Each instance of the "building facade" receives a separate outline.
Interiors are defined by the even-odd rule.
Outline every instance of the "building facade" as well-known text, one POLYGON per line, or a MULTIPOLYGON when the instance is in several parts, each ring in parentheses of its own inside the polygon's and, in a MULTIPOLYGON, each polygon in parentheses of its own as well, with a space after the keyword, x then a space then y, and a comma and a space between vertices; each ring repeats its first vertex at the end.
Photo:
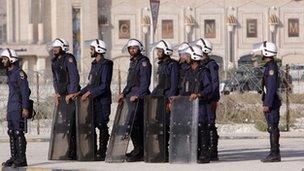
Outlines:
MULTIPOLYGON (((107 56, 115 62, 114 68, 127 72, 128 54, 122 52, 123 47, 129 38, 136 38, 144 41, 149 58, 156 63, 153 53, 149 52, 150 45, 154 42, 164 39, 175 45, 185 41, 193 41, 201 37, 209 39, 214 45, 213 55, 217 57, 223 69, 227 70, 237 66, 238 59, 249 54, 253 43, 261 42, 266 40, 275 42, 279 49, 278 57, 286 64, 293 64, 304 63, 304 0, 193 0, 151 0, 154 5, 150 5, 150 0, 0 0, 6 7, 5 16, 6 20, 6 38, 2 40, 0 35, 1 48, 8 47, 19 50, 19 55, 22 56, 23 68, 40 71, 50 69, 50 59, 47 49, 49 42, 58 37, 64 38, 70 42, 71 51, 77 58, 81 72, 88 72, 91 62, 89 51, 85 41, 98 38, 104 39, 108 46, 107 56), (159 7, 157 21, 151 12, 159 7)), ((4 9, 0 8, 0 19, 4 9)))

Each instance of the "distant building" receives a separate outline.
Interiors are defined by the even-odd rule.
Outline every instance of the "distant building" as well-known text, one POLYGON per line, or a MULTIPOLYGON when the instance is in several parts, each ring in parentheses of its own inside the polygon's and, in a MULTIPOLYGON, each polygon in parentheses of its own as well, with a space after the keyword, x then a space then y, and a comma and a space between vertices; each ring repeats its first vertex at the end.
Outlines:
POLYGON ((238 58, 249 54, 252 44, 266 40, 275 42, 279 48, 278 57, 282 59, 283 65, 287 63, 304 63, 304 0, 298 0, 196 0, 160 0, 158 17, 155 34, 153 30, 150 5, 150 0, 41 0, 0 0, 1 4, 6 4, 7 13, 0 5, 0 47, 10 47, 14 49, 27 49, 18 53, 23 57, 23 69, 44 70, 50 68, 50 61, 46 47, 47 43, 58 37, 62 37, 70 42, 72 52, 76 55, 82 72, 89 72, 90 60, 88 48, 83 41, 98 38, 103 39, 108 45, 108 51, 107 56, 115 60, 115 68, 127 71, 128 55, 122 53, 121 49, 129 38, 137 38, 143 41, 148 50, 150 43, 163 39, 175 44, 187 41, 192 41, 201 37, 207 37, 214 45, 214 54, 221 63, 224 70, 237 65, 238 58), (6 32, 5 25, 1 17, 6 17, 6 32))

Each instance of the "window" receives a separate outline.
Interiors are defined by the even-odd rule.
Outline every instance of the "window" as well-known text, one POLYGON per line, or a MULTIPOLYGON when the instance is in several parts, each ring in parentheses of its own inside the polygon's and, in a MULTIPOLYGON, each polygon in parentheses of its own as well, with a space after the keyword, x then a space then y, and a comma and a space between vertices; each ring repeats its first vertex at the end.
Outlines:
POLYGON ((130 20, 119 20, 119 39, 130 39, 130 20))
POLYGON ((209 20, 204 20, 204 37, 207 38, 216 38, 216 24, 215 20, 213 20, 207 19, 209 20))
POLYGON ((299 19, 295 18, 292 18, 288 19, 288 37, 299 37, 299 19))
POLYGON ((248 19, 246 20, 247 30, 247 38, 256 38, 257 36, 257 19, 248 19))
POLYGON ((162 38, 165 39, 173 39, 174 37, 173 24, 173 20, 162 20, 162 38))

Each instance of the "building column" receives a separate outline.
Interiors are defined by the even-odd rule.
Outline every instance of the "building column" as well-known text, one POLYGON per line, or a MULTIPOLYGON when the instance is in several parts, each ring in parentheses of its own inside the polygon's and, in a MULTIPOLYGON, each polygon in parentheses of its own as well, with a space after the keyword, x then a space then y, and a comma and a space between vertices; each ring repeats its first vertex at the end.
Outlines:
POLYGON ((36 67, 37 72, 38 71, 42 71, 46 69, 46 58, 48 57, 42 56, 38 56, 37 58, 36 67))
POLYGON ((14 17, 13 12, 14 10, 13 3, 14 5, 13 1, 15 0, 7 0, 6 3, 7 9, 6 7, 7 11, 7 19, 6 17, 7 23, 7 43, 12 43, 14 40, 14 17))
POLYGON ((44 18, 43 20, 44 12, 44 0, 39 0, 39 13, 38 28, 38 44, 43 44, 44 42, 44 18))

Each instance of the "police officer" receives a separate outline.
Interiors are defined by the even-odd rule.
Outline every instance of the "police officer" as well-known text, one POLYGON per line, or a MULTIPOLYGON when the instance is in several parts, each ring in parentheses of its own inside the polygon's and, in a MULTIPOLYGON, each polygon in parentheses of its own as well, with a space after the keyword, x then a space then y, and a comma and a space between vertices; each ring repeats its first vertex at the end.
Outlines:
POLYGON ((96 39, 91 43, 90 48, 90 55, 94 59, 91 65, 91 68, 89 76, 89 81, 88 85, 81 90, 80 93, 82 95, 81 99, 84 101, 88 99, 89 97, 93 98, 93 110, 95 125, 99 130, 100 134, 99 139, 99 148, 96 155, 97 160, 104 161, 106 156, 107 144, 108 144, 109 136, 108 128, 109 116, 111 112, 111 93, 110 86, 112 77, 113 67, 113 63, 110 59, 105 59, 104 55, 107 49, 105 44, 102 40, 96 39))
POLYGON ((198 124, 199 122, 198 129, 198 163, 206 163, 210 162, 209 150, 208 145, 209 136, 208 131, 208 119, 206 107, 206 102, 207 104, 212 94, 212 85, 210 73, 209 69, 201 65, 201 61, 203 57, 203 53, 200 47, 195 46, 193 47, 190 46, 185 52, 188 56, 186 62, 190 65, 190 69, 186 71, 185 76, 182 82, 182 88, 179 95, 186 96, 190 96, 190 100, 192 101, 199 98, 199 117, 198 124))
MULTIPOLYGON (((189 48, 190 44, 186 42, 184 42, 180 44, 178 48, 179 60, 179 74, 180 80, 179 82, 180 84, 183 79, 186 72, 190 67, 187 63, 186 61, 187 57, 187 54, 185 53, 184 52, 185 49, 189 48)), ((180 87, 179 88, 180 90, 180 87)))
POLYGON ((212 51, 212 45, 210 41, 206 39, 202 38, 200 38, 195 45, 200 46, 203 52, 203 57, 202 64, 210 70, 211 80, 213 89, 210 101, 207 105, 208 111, 208 128, 210 140, 209 139, 210 159, 211 161, 215 161, 219 160, 218 157, 218 141, 219 135, 218 137, 217 129, 215 125, 216 115, 217 104, 220 98, 219 83, 219 66, 215 60, 210 58, 209 55, 212 51))
POLYGON ((7 167, 20 167, 27 166, 26 151, 26 147, 27 143, 24 135, 26 120, 27 117, 29 117, 29 113, 30 101, 29 102, 30 91, 27 79, 27 76, 23 70, 19 68, 18 57, 15 51, 10 49, 5 49, 1 54, 2 62, 7 71, 9 90, 9 96, 7 110, 8 132, 10 143, 11 156, 6 162, 2 163, 2 166, 7 167))
POLYGON ((280 135, 279 131, 280 109, 281 103, 281 99, 278 93, 279 81, 279 68, 274 59, 277 53, 277 48, 275 44, 270 42, 264 41, 260 47, 260 49, 262 52, 263 58, 266 62, 262 82, 262 86, 264 90, 262 96, 263 106, 263 110, 268 126, 268 131, 270 134, 270 154, 266 158, 261 160, 263 162, 277 162, 281 161, 279 139, 280 135))
MULTIPOLYGON (((68 53, 69 45, 67 41, 61 38, 56 38, 52 44, 53 50, 52 48, 53 56, 52 63, 53 83, 55 91, 55 97, 58 104, 61 97, 65 97, 66 104, 70 102, 77 94, 80 89, 79 80, 79 75, 77 67, 76 59, 72 54, 68 53)), ((70 130, 66 130, 70 133, 69 145, 68 156, 69 159, 76 159, 76 144, 75 111, 70 119, 66 124, 68 124, 70 130)))
POLYGON ((159 41, 155 48, 156 50, 156 55, 159 61, 158 64, 158 69, 157 73, 158 75, 158 84, 153 91, 151 95, 165 96, 166 98, 170 99, 170 97, 176 96, 178 92, 179 71, 179 67, 178 62, 174 60, 170 57, 173 53, 173 50, 170 44, 164 40, 160 40, 162 41, 159 41))
MULTIPOLYGON (((167 100, 167 107, 169 108, 171 102, 169 101, 173 100, 173 97, 177 95, 178 95, 179 75, 179 66, 178 62, 174 60, 170 57, 173 53, 172 45, 164 40, 160 40, 155 47, 156 53, 156 55, 159 61, 158 64, 158 72, 157 70, 158 78, 158 83, 157 85, 152 92, 151 95, 158 96, 164 96, 167 100)), ((170 119, 170 112, 166 112, 166 126, 168 131, 165 133, 167 133, 166 137, 166 156, 168 159, 169 153, 168 154, 169 137, 169 133, 170 127, 169 129, 170 119)), ((168 111, 170 110, 165 110, 168 111)))
POLYGON ((143 118, 144 106, 143 99, 145 95, 149 95, 150 93, 149 89, 151 76, 151 65, 148 57, 144 56, 142 53, 144 52, 144 48, 142 44, 139 40, 135 39, 130 39, 127 44, 128 51, 130 55, 130 65, 127 80, 127 84, 123 91, 119 96, 119 101, 125 98, 129 98, 131 102, 138 101, 138 104, 135 116, 133 127, 131 134, 131 138, 134 146, 134 150, 127 154, 127 161, 129 162, 142 161, 144 152, 143 143, 143 118))

